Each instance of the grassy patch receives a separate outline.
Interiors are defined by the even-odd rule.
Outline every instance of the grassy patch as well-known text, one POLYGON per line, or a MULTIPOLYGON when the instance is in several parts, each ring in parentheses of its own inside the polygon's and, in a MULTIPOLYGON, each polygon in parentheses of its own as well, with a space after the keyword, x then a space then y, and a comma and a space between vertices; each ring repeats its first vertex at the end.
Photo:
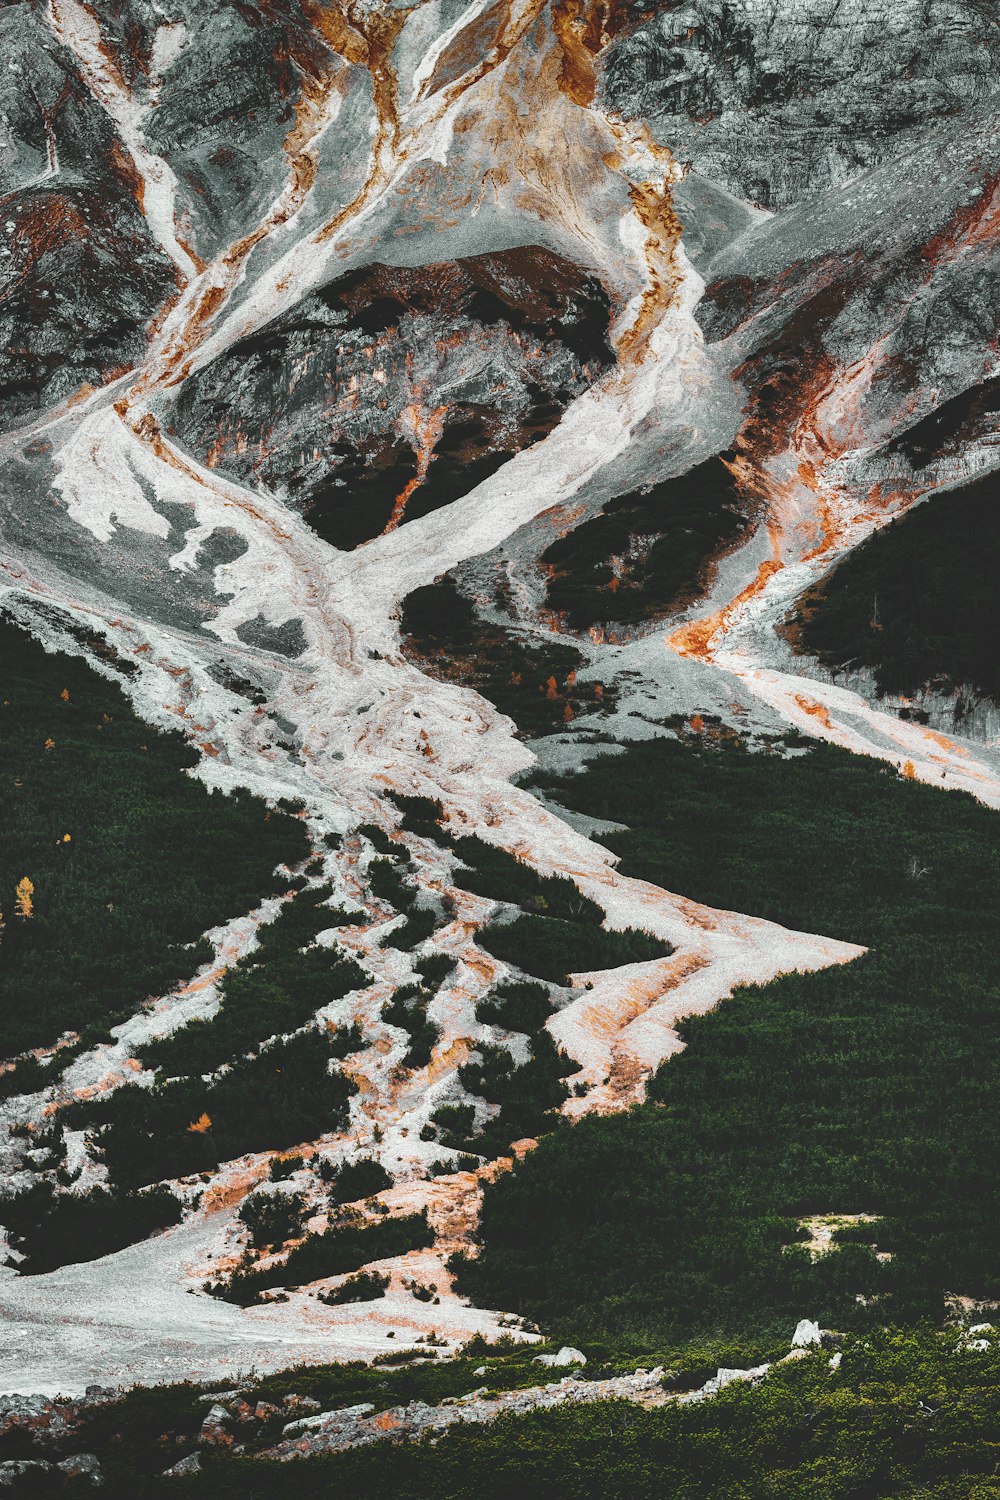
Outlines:
POLYGON ((833 670, 872 668, 880 692, 911 696, 926 688, 945 693, 957 692, 965 704, 981 696, 1000 702, 1000 656, 996 649, 996 581, 1000 567, 1000 481, 994 473, 957 490, 935 496, 873 535, 798 600, 785 628, 794 644, 833 670))
POLYGON ((75 658, 49 655, 20 629, 0 621, 0 781, 5 809, 0 831, 0 904, 6 924, 0 969, 1 1051, 6 1055, 55 1040, 64 1029, 104 1028, 189 977, 209 953, 197 940, 206 929, 250 909, 281 885, 272 872, 280 861, 300 861, 309 850, 303 825, 244 793, 213 793, 183 773, 199 759, 179 736, 161 734, 135 716, 120 690, 75 658), (25 876, 33 885, 31 918, 16 916, 15 889, 25 876))

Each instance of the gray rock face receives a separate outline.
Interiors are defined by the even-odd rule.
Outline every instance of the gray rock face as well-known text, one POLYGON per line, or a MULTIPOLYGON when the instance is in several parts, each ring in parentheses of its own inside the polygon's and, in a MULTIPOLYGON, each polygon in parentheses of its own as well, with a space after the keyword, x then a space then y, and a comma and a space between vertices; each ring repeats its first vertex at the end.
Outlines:
POLYGON ((658 137, 704 173, 740 196, 772 209, 781 209, 807 195, 838 185, 918 139, 928 127, 977 101, 1000 84, 1000 14, 974 0, 673 0, 610 46, 603 71, 605 95, 624 115, 652 120, 658 137))
POLYGON ((362 1403, 347 1408, 343 1408, 333 1412, 321 1412, 312 1416, 298 1419, 285 1425, 282 1430, 282 1438, 288 1438, 312 1431, 329 1430, 338 1426, 348 1426, 363 1417, 370 1415, 375 1409, 371 1403, 362 1403))
POLYGON ((111 1393, 102 1391, 101 1395, 78 1402, 51 1398, 37 1394, 0 1396, 0 1438, 14 1432, 44 1439, 61 1438, 76 1426, 82 1413, 91 1405, 98 1404, 111 1393))
POLYGON ((95 1488, 104 1483, 100 1462, 95 1454, 85 1452, 71 1455, 54 1466, 69 1479, 86 1483, 95 1488))
POLYGON ((171 421, 184 442, 213 467, 279 491, 332 543, 347 548, 456 499, 519 450, 547 434, 565 407, 614 358, 607 342, 608 301, 597 281, 564 259, 536 247, 411 269, 377 264, 335 280, 187 381, 171 421))
POLYGON ((297 0, 280 6, 224 0, 207 8, 193 0, 170 0, 154 7, 145 0, 99 0, 94 9, 120 66, 139 100, 152 105, 144 132, 150 148, 167 160, 178 181, 188 241, 205 260, 254 224, 284 178, 282 142, 293 127, 302 92, 334 61, 297 0))
POLYGON ((0 9, 0 234, 0 424, 16 426, 27 416, 130 367, 145 346, 145 324, 176 286, 173 267, 154 242, 138 206, 136 175, 107 115, 89 93, 70 55, 55 41, 37 9, 23 2, 0 9))
POLYGON ((982 383, 1000 327, 996 242, 998 125, 996 112, 989 103, 965 114, 960 123, 942 126, 898 159, 819 199, 759 224, 713 259, 699 317, 710 341, 728 346, 745 389, 749 418, 739 441, 754 463, 786 442, 791 430, 813 422, 813 407, 825 400, 831 439, 848 450, 869 449, 870 483, 928 485, 934 478, 960 478, 969 455, 995 431, 996 398, 992 380, 982 383))
POLYGON ((373 1407, 367 1405, 325 1413, 287 1427, 280 1443, 260 1456, 288 1460, 348 1449, 385 1441, 400 1443, 438 1434, 455 1425, 488 1423, 499 1417, 549 1409, 569 1403, 581 1404, 605 1400, 630 1400, 642 1405, 661 1405, 671 1398, 663 1388, 665 1370, 658 1368, 651 1371, 637 1370, 632 1374, 591 1381, 568 1376, 547 1385, 491 1394, 486 1388, 445 1400, 436 1406, 419 1400, 372 1415, 373 1407))
POLYGON ((203 1420, 198 1439, 200 1445, 211 1447, 231 1447, 235 1441, 231 1428, 232 1416, 229 1410, 220 1404, 213 1404, 203 1420))
POLYGON ((199 1473, 201 1469, 201 1458, 199 1453, 195 1452, 187 1456, 164 1472, 164 1477, 182 1477, 199 1473))

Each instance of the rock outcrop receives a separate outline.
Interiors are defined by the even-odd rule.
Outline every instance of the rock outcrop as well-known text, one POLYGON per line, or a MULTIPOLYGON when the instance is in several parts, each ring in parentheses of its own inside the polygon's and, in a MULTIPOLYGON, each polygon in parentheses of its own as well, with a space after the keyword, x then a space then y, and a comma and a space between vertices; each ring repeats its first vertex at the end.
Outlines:
POLYGON ((780 210, 806 196, 834 187, 919 140, 929 127, 982 99, 1000 84, 1000 18, 993 9, 970 0, 668 0, 610 45, 603 66, 603 87, 609 100, 626 115, 651 121, 658 136, 702 174, 764 208, 780 210))

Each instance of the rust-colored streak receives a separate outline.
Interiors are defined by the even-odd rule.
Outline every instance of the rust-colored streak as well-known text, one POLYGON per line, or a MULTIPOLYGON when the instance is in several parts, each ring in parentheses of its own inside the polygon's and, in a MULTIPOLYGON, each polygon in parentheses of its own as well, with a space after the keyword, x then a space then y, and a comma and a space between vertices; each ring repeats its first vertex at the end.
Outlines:
POLYGON ((596 89, 595 54, 593 35, 583 0, 556 0, 552 7, 552 27, 562 52, 562 61, 559 76, 559 87, 572 102, 584 108, 592 103, 596 89))
POLYGON ((505 28, 510 18, 510 0, 496 0, 470 23, 464 27, 441 53, 428 80, 421 91, 421 97, 431 97, 449 84, 453 84, 477 67, 501 46, 505 28))
POLYGON ((619 0, 555 0, 552 9, 552 27, 562 52, 559 87, 574 103, 586 108, 593 103, 597 87, 596 60, 604 49, 626 26, 628 6, 619 0))
POLYGON ((404 421, 414 436, 417 458, 417 470, 397 497, 383 533, 387 534, 395 530, 403 520, 407 504, 412 495, 425 481, 434 450, 443 430, 445 417, 448 411, 447 405, 442 405, 429 412, 423 411, 417 404, 411 404, 404 411, 404 421))
MULTIPOLYGON (((389 162, 399 143, 399 116, 398 83, 391 61, 391 55, 408 14, 407 8, 386 13, 378 12, 352 16, 349 23, 341 12, 339 19, 334 18, 331 46, 338 51, 340 43, 351 50, 342 53, 350 61, 366 68, 371 77, 376 129, 368 175, 358 194, 326 223, 316 236, 316 242, 322 244, 336 235, 346 222, 351 220, 379 186, 384 186, 388 179, 389 162)), ((326 24, 327 8, 315 7, 310 12, 311 19, 322 29, 326 24)))
POLYGON ((1000 239, 1000 169, 987 175, 980 191, 974 200, 960 209, 949 223, 926 242, 921 251, 921 256, 933 266, 939 265, 974 246, 994 247, 1000 239))
POLYGON ((833 726, 828 709, 822 704, 801 694, 795 694, 794 701, 803 712, 816 719, 828 730, 833 731, 833 726))
POLYGON ((639 314, 618 344, 619 359, 634 354, 646 339, 675 295, 680 282, 680 272, 675 254, 682 237, 682 226, 674 209, 668 178, 673 164, 669 153, 657 147, 656 152, 664 161, 664 184, 661 189, 649 183, 629 184, 629 195, 647 236, 645 251, 649 280, 649 285, 643 294, 639 314))
POLYGON ((729 604, 707 616, 683 625, 666 637, 666 644, 677 654, 706 662, 712 660, 712 646, 715 636, 726 629, 737 611, 762 591, 771 577, 782 569, 783 565, 779 558, 773 557, 762 562, 753 581, 736 596, 729 604))

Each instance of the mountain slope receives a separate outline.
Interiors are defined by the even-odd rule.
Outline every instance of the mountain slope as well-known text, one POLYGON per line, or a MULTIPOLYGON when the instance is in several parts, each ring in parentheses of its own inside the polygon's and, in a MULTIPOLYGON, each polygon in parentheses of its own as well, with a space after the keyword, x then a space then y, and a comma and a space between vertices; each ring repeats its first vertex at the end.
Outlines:
MULTIPOLYGON (((995 18, 967 0, 888 6, 665 3, 653 12, 571 3, 225 4, 20 0, 2 13, 13 61, 3 87, 7 416, 0 444, 0 597, 40 642, 118 671, 135 715, 188 741, 193 776, 163 798, 267 824, 239 881, 225 875, 225 835, 206 824, 197 914, 156 900, 165 945, 209 936, 184 973, 126 964, 130 1012, 53 1074, 21 1056, 1 1116, 17 1195, 0 1209, 8 1240, 0 1379, 10 1391, 185 1379, 225 1384, 238 1370, 453 1350, 470 1337, 537 1337, 522 1315, 567 1317, 581 1245, 593 1244, 579 1335, 612 1342, 681 1331, 740 1341, 761 1311, 788 1321, 814 1298, 831 1318, 940 1315, 945 1293, 989 1299, 996 1279, 977 1160, 992 1114, 992 1072, 963 1082, 995 1020, 988 982, 991 856, 1000 756, 973 720, 948 737, 861 681, 832 681, 837 652, 795 656, 784 623, 896 536, 907 536, 995 470, 998 234, 995 18), (872 1213, 890 1222, 897 1267, 846 1241, 814 1264, 795 1219, 872 1213), (298 874, 263 903, 288 810, 299 815, 298 874), (672 1185, 623 1255, 616 1232, 653 1173, 672 1185), (878 1051, 899 1096, 890 1118, 864 1132, 885 1104, 865 1059, 878 1051), (859 891, 891 905, 886 927, 857 915, 859 891), (863 851, 884 798, 883 864, 863 851), (929 1139, 927 1178, 896 1136, 929 1139), (629 1174, 610 1192, 618 1140, 630 1142, 629 1174), (562 1227, 543 1220, 562 1190, 572 1206, 562 1227), (56 1325, 60 1344, 39 1351, 30 1330, 56 1325), (950 1149, 962 1164, 947 1194, 939 1181, 950 1149), (824 866, 821 823, 843 811, 824 866)), ((199 856, 162 822, 141 823, 133 780, 115 816, 182 867, 199 856)), ((117 996, 116 926, 94 898, 89 936, 117 996)), ((150 899, 149 862, 122 847, 126 893, 150 899)), ((37 1011, 5 1040, 11 1055, 41 1038, 37 1011)), ((83 822, 89 777, 58 781, 83 822)), ((939 610, 964 629, 942 570, 939 610)), ((893 654, 874 648, 865 665, 890 675, 893 654)), ((59 1024, 88 1021, 70 993, 59 1024)))

